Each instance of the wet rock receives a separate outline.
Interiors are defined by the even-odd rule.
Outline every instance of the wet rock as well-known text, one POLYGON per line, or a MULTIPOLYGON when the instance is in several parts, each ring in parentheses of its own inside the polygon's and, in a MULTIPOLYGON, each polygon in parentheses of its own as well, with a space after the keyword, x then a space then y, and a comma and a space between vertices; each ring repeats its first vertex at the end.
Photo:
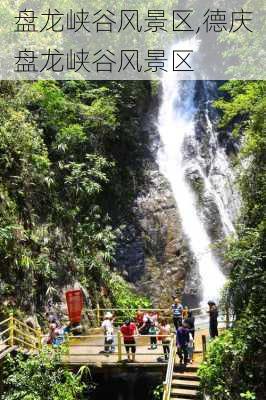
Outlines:
MULTIPOLYGON (((116 268, 137 288, 138 292, 151 298, 154 306, 167 307, 171 303, 173 292, 183 296, 185 302, 194 306, 198 305, 201 298, 202 288, 200 276, 195 258, 191 252, 187 239, 183 232, 181 220, 171 188, 166 180, 159 170, 156 159, 157 152, 160 145, 157 128, 154 124, 157 117, 157 109, 150 112, 143 127, 143 137, 149 138, 149 149, 147 153, 147 168, 145 172, 147 178, 136 199, 133 208, 134 221, 123 221, 125 227, 122 231, 116 257, 116 268)), ((222 218, 221 205, 226 209, 229 215, 229 219, 233 221, 236 217, 239 206, 239 200, 234 189, 234 174, 226 153, 236 151, 236 146, 227 134, 222 137, 214 130, 218 115, 216 110, 211 105, 211 101, 217 97, 217 84, 210 82, 196 82, 195 101, 196 112, 195 123, 195 135, 186 139, 183 148, 183 155, 186 167, 185 174, 195 196, 195 200, 198 212, 205 226, 212 243, 216 243, 226 236, 226 227, 222 218)), ((223 261, 223 249, 216 249, 215 254, 219 258, 224 271, 228 270, 223 261)))

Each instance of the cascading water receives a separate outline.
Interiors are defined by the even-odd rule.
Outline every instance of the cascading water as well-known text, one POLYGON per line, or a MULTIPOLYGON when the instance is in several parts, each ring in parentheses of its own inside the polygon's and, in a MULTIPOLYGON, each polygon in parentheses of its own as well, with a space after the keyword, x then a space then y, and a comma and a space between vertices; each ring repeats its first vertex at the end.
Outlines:
MULTIPOLYGON (((225 283, 225 277, 219 267, 219 263, 211 248, 212 243, 203 219, 198 212, 196 198, 186 177, 192 162, 197 164, 197 171, 203 181, 205 194, 209 195, 215 203, 220 215, 223 230, 225 235, 233 232, 234 228, 223 199, 216 189, 214 183, 204 171, 200 164, 196 141, 195 126, 195 116, 196 110, 194 102, 195 92, 195 80, 185 81, 178 80, 175 73, 167 72, 162 79, 162 101, 159 112, 158 127, 161 143, 157 157, 160 170, 170 183, 180 215, 184 233, 188 239, 189 245, 197 263, 202 283, 202 304, 206 304, 209 299, 218 299, 220 291, 225 283), (185 143, 189 143, 196 149, 192 161, 184 151, 185 143)), ((210 134, 210 141, 214 141, 214 135, 207 110, 206 112, 207 128, 210 134)), ((225 163, 225 157, 218 152, 217 156, 225 163)))

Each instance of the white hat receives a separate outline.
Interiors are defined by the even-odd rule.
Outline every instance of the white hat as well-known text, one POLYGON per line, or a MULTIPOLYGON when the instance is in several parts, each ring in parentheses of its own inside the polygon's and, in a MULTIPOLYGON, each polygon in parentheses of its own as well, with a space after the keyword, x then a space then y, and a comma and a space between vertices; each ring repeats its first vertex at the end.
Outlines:
POLYGON ((111 312, 107 312, 104 317, 106 319, 111 319, 113 316, 111 312))

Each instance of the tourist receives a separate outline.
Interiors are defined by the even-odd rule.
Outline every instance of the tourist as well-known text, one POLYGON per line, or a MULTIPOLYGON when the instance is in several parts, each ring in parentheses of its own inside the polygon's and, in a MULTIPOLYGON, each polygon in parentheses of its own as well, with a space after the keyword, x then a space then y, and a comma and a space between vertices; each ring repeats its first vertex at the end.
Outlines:
POLYGON ((143 324, 143 322, 144 312, 139 308, 138 307, 137 313, 135 319, 137 328, 139 329, 143 324))
POLYGON ((183 320, 187 319, 188 317, 189 310, 188 306, 185 306, 182 313, 183 320))
POLYGON ((192 335, 193 339, 195 338, 195 317, 193 315, 192 311, 190 311, 188 312, 188 316, 185 320, 185 324, 186 323, 189 329, 189 331, 192 335))
POLYGON ((57 336, 59 335, 59 328, 57 323, 55 319, 49 324, 49 331, 47 340, 47 344, 55 344, 57 336))
MULTIPOLYGON (((169 346, 170 342, 170 338, 171 330, 170 324, 168 324, 166 319, 162 319, 160 324, 159 325, 159 329, 158 340, 161 340, 163 348, 164 356, 165 361, 167 361, 169 357, 170 348, 169 346)), ((158 359, 158 361, 161 361, 161 359, 158 359)))
POLYGON ((127 355, 127 360, 130 362, 135 362, 136 345, 135 336, 133 336, 137 334, 137 328, 135 324, 129 320, 126 320, 120 329, 121 333, 122 333, 125 347, 127 355), (130 355, 132 355, 132 359, 131 360, 130 355))
POLYGON ((45 317, 46 315, 46 318, 50 324, 53 323, 55 323, 57 326, 58 327, 60 326, 60 322, 57 314, 55 313, 49 312, 51 313, 46 312, 45 317))
POLYGON ((213 338, 217 337, 218 335, 218 309, 215 302, 213 301, 208 301, 209 309, 208 314, 209 312, 209 329, 210 337, 213 338))
POLYGON ((102 323, 101 327, 103 328, 105 337, 104 346, 104 352, 107 353, 112 353, 115 351, 114 340, 114 335, 113 320, 113 316, 111 312, 107 312, 104 317, 104 321, 102 323))
POLYGON ((176 335, 177 353, 180 359, 180 361, 181 365, 182 364, 183 360, 185 365, 187 364, 188 360, 188 354, 189 334, 189 330, 186 323, 184 321, 181 326, 177 329, 176 335))
POLYGON ((142 335, 150 335, 150 345, 149 350, 152 350, 157 348, 157 336, 156 338, 157 331, 157 327, 158 321, 157 323, 158 314, 156 313, 145 313, 143 317, 143 323, 141 327, 139 329, 139 333, 142 335))
POLYGON ((182 319, 183 307, 178 297, 175 297, 174 302, 172 305, 172 311, 173 321, 176 331, 182 324, 182 319))
POLYGON ((156 337, 158 330, 158 313, 156 312, 151 312, 148 317, 150 321, 149 333, 150 337, 150 346, 148 349, 150 350, 157 349, 157 335, 156 337))
POLYGON ((150 316, 148 312, 147 312, 143 314, 142 323, 142 324, 138 329, 140 334, 143 335, 147 335, 149 334, 149 330, 151 325, 151 321, 150 316))
POLYGON ((188 349, 188 359, 190 363, 193 363, 193 359, 194 347, 194 339, 191 333, 192 332, 189 332, 189 336, 188 349))

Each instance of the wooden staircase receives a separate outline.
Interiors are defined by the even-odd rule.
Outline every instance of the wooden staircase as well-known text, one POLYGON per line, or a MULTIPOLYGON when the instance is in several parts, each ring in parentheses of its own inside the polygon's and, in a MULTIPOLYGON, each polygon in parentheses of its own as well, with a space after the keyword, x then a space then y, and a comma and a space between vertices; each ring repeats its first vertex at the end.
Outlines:
POLYGON ((197 375, 198 364, 188 365, 184 370, 179 367, 175 368, 176 372, 173 372, 172 378, 171 395, 170 400, 179 399, 179 400, 198 399, 198 390, 200 382, 199 383, 199 378, 197 375))
POLYGON ((16 351, 18 347, 17 346, 13 346, 11 347, 7 345, 1 345, 0 343, 0 360, 6 356, 8 354, 14 351, 16 351))

